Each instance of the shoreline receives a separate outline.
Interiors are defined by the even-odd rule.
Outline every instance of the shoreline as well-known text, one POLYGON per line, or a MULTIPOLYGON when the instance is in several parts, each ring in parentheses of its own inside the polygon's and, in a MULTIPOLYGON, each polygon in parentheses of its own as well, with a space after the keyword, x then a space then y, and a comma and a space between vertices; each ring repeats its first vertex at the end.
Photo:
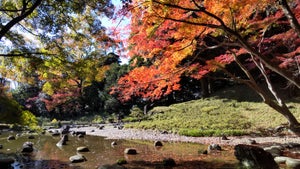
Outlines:
POLYGON ((276 136, 262 137, 240 136, 228 136, 228 140, 224 140, 220 137, 193 137, 183 136, 176 134, 167 134, 161 133, 157 131, 148 130, 132 129, 120 129, 110 126, 105 125, 104 129, 100 129, 96 127, 90 126, 92 127, 71 128, 71 130, 76 131, 86 131, 86 134, 92 136, 99 136, 107 138, 105 139, 116 140, 120 139, 131 140, 139 140, 171 142, 183 142, 190 143, 211 144, 228 145, 247 144, 251 144, 252 141, 254 141, 258 144, 269 143, 277 143, 281 144, 290 143, 300 143, 299 137, 291 136, 281 136, 283 137, 276 136))

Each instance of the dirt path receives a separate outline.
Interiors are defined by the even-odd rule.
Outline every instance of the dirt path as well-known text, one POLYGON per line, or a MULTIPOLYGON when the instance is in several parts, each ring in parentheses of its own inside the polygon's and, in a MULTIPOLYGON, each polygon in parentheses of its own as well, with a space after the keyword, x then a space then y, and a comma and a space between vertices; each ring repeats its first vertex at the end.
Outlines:
POLYGON ((229 140, 222 140, 221 137, 190 137, 182 136, 175 134, 163 134, 159 132, 153 131, 144 130, 128 129, 122 129, 122 130, 115 128, 110 125, 106 125, 103 129, 99 129, 95 127, 91 127, 73 128, 70 130, 79 131, 86 131, 87 135, 90 135, 106 137, 108 139, 132 139, 160 141, 177 142, 189 142, 205 144, 211 144, 213 143, 223 145, 249 144, 251 140, 255 140, 255 142, 260 144, 263 143, 271 143, 269 142, 278 143, 300 143, 300 138, 298 137, 255 137, 246 136, 238 137, 228 137, 229 140))

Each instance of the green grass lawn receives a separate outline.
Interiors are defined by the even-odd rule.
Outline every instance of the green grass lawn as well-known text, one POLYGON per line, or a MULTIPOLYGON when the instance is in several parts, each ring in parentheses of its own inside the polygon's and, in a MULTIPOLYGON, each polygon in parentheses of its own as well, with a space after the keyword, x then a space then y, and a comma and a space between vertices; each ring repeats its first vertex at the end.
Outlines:
MULTIPOLYGON (((130 128, 150 129, 154 130, 167 131, 183 135, 194 136, 205 136, 236 135, 242 135, 250 133, 261 133, 277 126, 287 124, 287 122, 284 117, 262 102, 256 94, 245 87, 241 86, 239 87, 231 88, 215 93, 211 98, 190 101, 163 107, 156 107, 149 111, 148 115, 140 122, 129 123, 124 126, 130 128)), ((294 115, 300 120, 300 98, 296 98, 288 101, 287 104, 294 115)))

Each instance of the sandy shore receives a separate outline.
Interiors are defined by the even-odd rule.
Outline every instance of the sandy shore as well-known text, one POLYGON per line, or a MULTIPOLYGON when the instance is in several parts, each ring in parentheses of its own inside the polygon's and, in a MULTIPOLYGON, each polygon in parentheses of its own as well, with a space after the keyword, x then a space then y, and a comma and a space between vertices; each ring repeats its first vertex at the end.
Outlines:
POLYGON ((176 142, 186 142, 206 144, 211 144, 213 143, 223 145, 249 144, 251 140, 255 140, 255 142, 260 144, 263 143, 282 143, 280 144, 287 143, 300 143, 300 137, 293 137, 289 136, 283 137, 252 137, 248 136, 234 137, 228 137, 228 140, 222 140, 221 137, 192 137, 182 136, 175 134, 163 134, 160 132, 147 130, 127 129, 122 129, 122 130, 115 128, 111 125, 106 125, 103 129, 99 129, 96 127, 89 127, 73 128, 70 130, 79 131, 86 131, 86 135, 100 136, 105 137, 108 139, 129 139, 148 140, 153 141, 176 142))

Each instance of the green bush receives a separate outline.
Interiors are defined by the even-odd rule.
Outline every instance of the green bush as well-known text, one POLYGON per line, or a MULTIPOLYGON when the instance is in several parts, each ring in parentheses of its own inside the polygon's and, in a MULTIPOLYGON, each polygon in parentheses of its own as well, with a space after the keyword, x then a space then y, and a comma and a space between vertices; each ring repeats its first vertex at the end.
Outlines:
POLYGON ((35 115, 30 112, 31 111, 26 110, 24 111, 22 111, 21 114, 21 124, 25 126, 28 126, 30 128, 34 128, 38 125, 38 121, 35 115))
POLYGON ((222 135, 231 136, 240 136, 246 134, 246 132, 241 130, 209 130, 191 129, 180 129, 178 133, 180 135, 195 137, 213 136, 224 136, 222 135))
POLYGON ((146 119, 146 115, 144 115, 144 113, 141 109, 136 106, 133 106, 131 110, 130 109, 130 113, 129 116, 123 119, 121 119, 125 122, 138 122, 142 120, 146 119))
POLYGON ((99 115, 95 115, 93 118, 92 123, 104 123, 104 119, 99 115))

